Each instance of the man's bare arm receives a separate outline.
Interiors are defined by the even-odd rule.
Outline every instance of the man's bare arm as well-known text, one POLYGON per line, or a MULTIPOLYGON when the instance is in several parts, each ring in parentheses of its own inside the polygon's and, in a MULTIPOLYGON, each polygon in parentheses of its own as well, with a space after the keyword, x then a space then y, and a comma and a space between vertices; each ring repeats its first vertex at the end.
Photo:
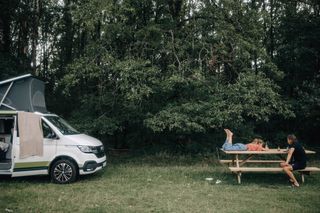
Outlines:
POLYGON ((293 153, 295 149, 294 148, 290 148, 288 152, 286 163, 287 164, 289 164, 290 161, 293 153))

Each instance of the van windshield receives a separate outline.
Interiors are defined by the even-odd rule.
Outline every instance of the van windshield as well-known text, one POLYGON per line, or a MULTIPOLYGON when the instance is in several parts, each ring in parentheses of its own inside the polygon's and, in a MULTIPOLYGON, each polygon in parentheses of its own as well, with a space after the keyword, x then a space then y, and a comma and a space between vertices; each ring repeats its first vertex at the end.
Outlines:
POLYGON ((45 116, 45 118, 51 122, 54 126, 58 128, 61 133, 65 135, 68 135, 81 134, 76 130, 63 119, 57 116, 45 116))

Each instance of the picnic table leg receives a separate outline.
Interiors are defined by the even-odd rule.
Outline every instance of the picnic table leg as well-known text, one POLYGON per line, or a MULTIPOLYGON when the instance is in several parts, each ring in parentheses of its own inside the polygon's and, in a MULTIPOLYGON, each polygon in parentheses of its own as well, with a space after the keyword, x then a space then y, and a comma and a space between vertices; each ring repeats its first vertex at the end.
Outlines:
POLYGON ((247 158, 241 161, 240 166, 244 165, 247 161, 254 157, 253 155, 249 155, 247 158))
MULTIPOLYGON (((239 160, 239 156, 240 155, 236 154, 236 165, 238 169, 240 167, 239 160)), ((241 172, 237 172, 237 176, 238 184, 241 184, 241 172)))
POLYGON ((237 175, 238 184, 241 184, 241 172, 238 172, 237 175))
POLYGON ((237 153, 236 155, 236 165, 238 169, 239 167, 239 157, 237 153))
POLYGON ((305 173, 301 172, 301 178, 303 184, 305 181, 304 174, 305 173))

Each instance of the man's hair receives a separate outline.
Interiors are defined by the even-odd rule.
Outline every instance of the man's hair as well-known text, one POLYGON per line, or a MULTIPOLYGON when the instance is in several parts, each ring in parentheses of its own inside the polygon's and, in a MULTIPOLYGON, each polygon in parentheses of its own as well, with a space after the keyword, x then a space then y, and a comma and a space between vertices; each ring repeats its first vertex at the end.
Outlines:
POLYGON ((290 140, 295 143, 296 141, 297 143, 297 137, 293 134, 291 134, 287 136, 287 139, 290 140))

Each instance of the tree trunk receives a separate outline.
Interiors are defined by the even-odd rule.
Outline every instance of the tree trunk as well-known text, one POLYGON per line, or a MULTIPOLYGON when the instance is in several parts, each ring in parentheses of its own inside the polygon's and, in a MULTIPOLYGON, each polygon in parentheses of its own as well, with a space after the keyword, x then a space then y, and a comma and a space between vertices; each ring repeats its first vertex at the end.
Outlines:
POLYGON ((3 15, 1 12, 0 19, 0 52, 4 52, 4 47, 5 43, 4 36, 4 20, 3 15))
POLYGON ((32 28, 32 35, 31 33, 32 41, 31 59, 32 63, 32 73, 33 75, 37 75, 37 51, 38 39, 39 35, 38 34, 38 30, 40 14, 40 4, 39 0, 34 0, 33 3, 33 18, 34 22, 32 28))
POLYGON ((271 58, 272 59, 273 59, 274 47, 274 22, 273 24, 274 20, 274 0, 270 0, 270 27, 269 31, 270 35, 269 33, 270 38, 268 39, 270 39, 269 54, 271 58))
POLYGON ((64 58, 61 60, 64 62, 63 65, 64 66, 68 64, 72 59, 73 40, 73 34, 72 19, 70 11, 71 1, 72 0, 65 0, 65 5, 63 19, 64 19, 65 29, 64 48, 64 55, 63 53, 64 58))
POLYGON ((18 43, 18 51, 17 55, 20 62, 20 63, 24 69, 30 69, 30 64, 28 58, 28 41, 29 43, 28 37, 29 31, 28 26, 29 28, 28 24, 29 8, 25 5, 23 5, 21 9, 23 13, 19 14, 19 19, 18 23, 19 23, 18 43))
POLYGON ((9 53, 10 51, 11 42, 10 35, 10 25, 11 19, 10 12, 11 2, 8 3, 4 0, 0 0, 0 52, 5 53, 9 53))

